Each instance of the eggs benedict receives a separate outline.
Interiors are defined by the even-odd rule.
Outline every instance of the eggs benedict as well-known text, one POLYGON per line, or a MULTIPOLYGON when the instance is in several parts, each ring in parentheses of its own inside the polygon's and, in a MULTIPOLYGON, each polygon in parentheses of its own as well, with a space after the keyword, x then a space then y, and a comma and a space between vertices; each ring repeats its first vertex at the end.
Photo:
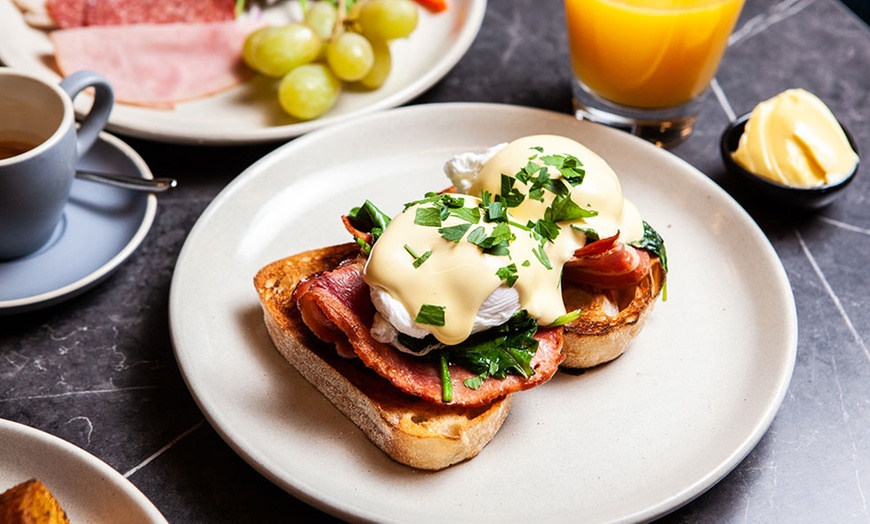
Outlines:
POLYGON ((368 200, 342 218, 355 243, 302 253, 267 265, 255 278, 269 332, 282 354, 392 458, 415 467, 437 469, 475 455, 497 430, 506 415, 512 394, 546 383, 566 361, 572 367, 584 367, 589 361, 587 343, 609 344, 612 338, 634 338, 623 327, 635 328, 661 289, 666 262, 663 241, 624 197, 617 176, 602 158, 573 139, 538 134, 495 147, 482 154, 456 156, 445 167, 454 187, 406 203, 401 211, 390 217, 368 200), (409 435, 425 435, 436 448, 451 440, 451 451, 419 458, 420 443, 409 435), (401 412, 385 417, 384 405, 401 412), (578 348, 587 356, 577 359, 578 348))

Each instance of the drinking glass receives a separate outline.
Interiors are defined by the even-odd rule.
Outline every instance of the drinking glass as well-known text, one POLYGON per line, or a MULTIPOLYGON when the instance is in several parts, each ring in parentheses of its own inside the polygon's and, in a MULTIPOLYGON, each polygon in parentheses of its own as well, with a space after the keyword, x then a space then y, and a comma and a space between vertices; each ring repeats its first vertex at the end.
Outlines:
POLYGON ((664 147, 675 145, 689 136, 698 113, 700 102, 716 71, 745 0, 565 0, 568 39, 573 72, 573 95, 575 112, 578 117, 623 129, 664 147))

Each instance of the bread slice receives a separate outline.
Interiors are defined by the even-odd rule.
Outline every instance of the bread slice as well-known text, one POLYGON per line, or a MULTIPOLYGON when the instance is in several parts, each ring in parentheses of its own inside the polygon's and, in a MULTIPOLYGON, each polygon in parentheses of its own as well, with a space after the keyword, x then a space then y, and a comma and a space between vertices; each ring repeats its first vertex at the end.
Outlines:
POLYGON ((333 346, 318 339, 305 325, 292 297, 293 291, 298 283, 309 276, 333 268, 342 260, 357 253, 358 245, 352 243, 312 250, 276 261, 262 268, 253 280, 260 298, 266 326, 276 348, 298 371, 356 425, 376 445, 397 462, 421 469, 437 470, 476 456, 495 435, 509 413, 512 400, 510 395, 484 407, 466 408, 433 404, 401 392, 386 380, 364 366, 356 359, 346 359, 339 356, 333 346))
POLYGON ((69 520, 58 502, 45 485, 40 480, 30 479, 15 486, 0 494, 0 523, 7 524, 69 524, 69 520))
POLYGON ((665 282, 666 274, 659 259, 655 257, 651 260, 649 272, 639 284, 618 290, 597 290, 563 282, 563 298, 568 311, 581 308, 581 316, 576 320, 565 325, 563 351, 565 358, 561 368, 590 368, 613 360, 625 352, 643 327, 656 302, 665 282))

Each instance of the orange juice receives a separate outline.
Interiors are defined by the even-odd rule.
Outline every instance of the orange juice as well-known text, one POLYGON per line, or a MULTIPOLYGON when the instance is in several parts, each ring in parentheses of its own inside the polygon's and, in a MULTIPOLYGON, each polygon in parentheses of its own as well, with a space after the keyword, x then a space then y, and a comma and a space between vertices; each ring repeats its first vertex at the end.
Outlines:
POLYGON ((679 105, 695 98, 706 89, 715 73, 743 4, 743 0, 565 0, 569 42, 574 73, 579 80, 599 96, 622 105, 641 108, 661 108, 679 105))

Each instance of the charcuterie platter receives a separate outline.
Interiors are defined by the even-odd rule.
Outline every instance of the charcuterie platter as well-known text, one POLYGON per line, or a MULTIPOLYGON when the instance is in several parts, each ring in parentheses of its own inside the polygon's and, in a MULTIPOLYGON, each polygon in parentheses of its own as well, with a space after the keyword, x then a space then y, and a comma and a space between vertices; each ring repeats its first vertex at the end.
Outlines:
MULTIPOLYGON (((274 82, 257 75, 245 75, 245 81, 213 95, 182 101, 167 107, 152 107, 118 104, 114 110, 106 129, 125 135, 173 143, 210 144, 242 144, 285 140, 334 123, 406 103, 427 90, 447 74, 466 52, 475 38, 482 22, 487 0, 457 0, 445 11, 436 14, 421 9, 417 27, 411 36, 391 43, 393 62, 392 73, 383 86, 373 91, 355 91, 344 93, 329 113, 318 119, 306 121, 297 120, 282 111, 276 99, 274 82)), ((50 78, 61 79, 50 30, 31 25, 24 10, 11 0, 0 0, 0 60, 4 65, 21 69, 50 78)), ((260 15, 239 19, 239 24, 261 19, 271 23, 293 18, 295 2, 280 2, 263 9, 260 15)), ((190 74, 185 67, 173 68, 163 61, 148 69, 134 72, 133 84, 163 78, 167 70, 180 71, 177 76, 190 74)), ((211 42, 194 28, 187 32, 179 32, 180 48, 190 55, 192 45, 211 42)), ((187 83, 200 84, 206 80, 195 69, 187 83)), ((104 49, 113 49, 114 45, 135 46, 126 35, 112 46, 104 45, 104 49)), ((138 36, 145 46, 154 33, 145 33, 138 36)), ((81 96, 77 108, 85 107, 90 101, 81 96)), ((222 31, 221 41, 232 38, 222 31)), ((194 58, 193 62, 200 63, 204 60, 194 58)))

